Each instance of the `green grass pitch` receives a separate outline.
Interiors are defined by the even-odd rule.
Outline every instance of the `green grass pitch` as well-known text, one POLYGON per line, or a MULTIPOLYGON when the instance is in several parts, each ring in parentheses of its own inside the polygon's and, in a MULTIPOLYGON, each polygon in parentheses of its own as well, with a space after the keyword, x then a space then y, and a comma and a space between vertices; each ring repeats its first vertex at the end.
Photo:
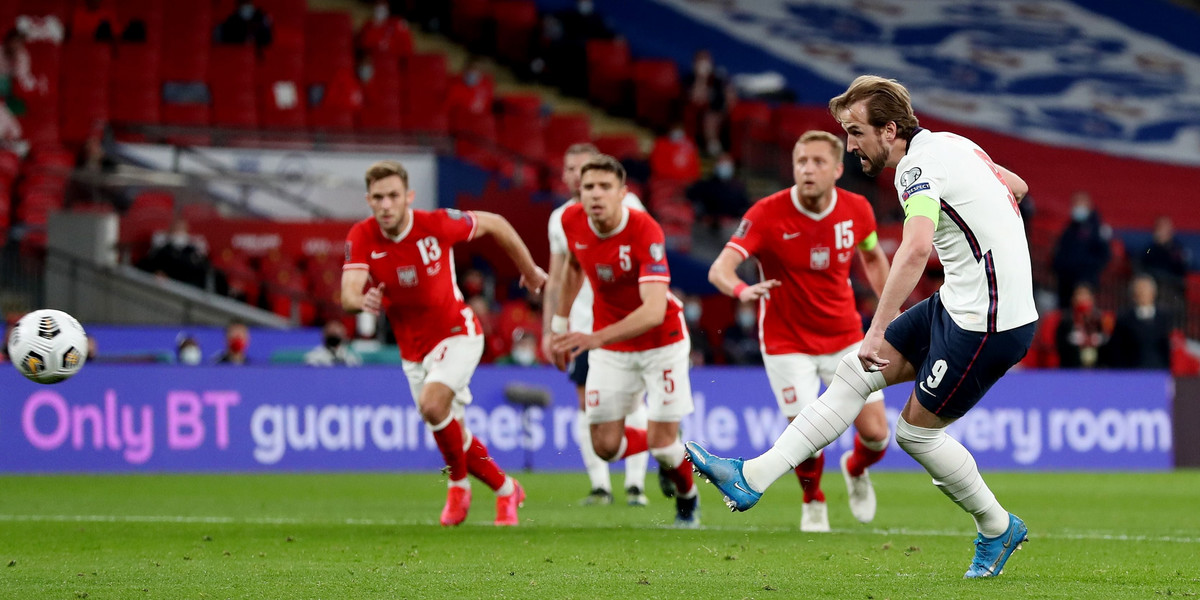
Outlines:
POLYGON ((1031 539, 996 580, 968 581, 961 579, 972 555, 973 522, 917 472, 881 472, 873 475, 880 503, 875 522, 865 526, 851 520, 839 472, 825 474, 832 534, 799 533, 799 487, 791 477, 777 483, 753 511, 731 515, 710 485, 702 485, 702 531, 672 530, 673 505, 652 489, 648 508, 576 506, 588 487, 582 473, 516 473, 529 492, 520 528, 494 528, 494 495, 476 482, 473 509, 464 526, 446 530, 437 525, 445 485, 437 474, 0 476, 0 599, 147 598, 826 598, 847 599, 972 598, 1141 598, 1196 597, 1200 592, 1200 472, 1092 474, 1074 473, 984 473, 1001 502, 1028 521, 1031 539))

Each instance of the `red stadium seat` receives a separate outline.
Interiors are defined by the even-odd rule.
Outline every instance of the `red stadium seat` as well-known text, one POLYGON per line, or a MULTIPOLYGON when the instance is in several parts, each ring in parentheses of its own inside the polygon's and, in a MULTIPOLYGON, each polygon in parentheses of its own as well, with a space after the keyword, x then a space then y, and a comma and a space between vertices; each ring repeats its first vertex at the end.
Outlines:
POLYGON ((595 103, 610 109, 622 108, 626 103, 628 98, 628 84, 632 70, 630 50, 626 41, 622 39, 609 40, 597 39, 586 41, 586 48, 588 75, 588 96, 595 103))
POLYGON ((147 44, 117 44, 114 58, 115 68, 111 69, 109 80, 109 117, 111 121, 119 123, 141 123, 154 124, 160 122, 160 91, 161 81, 159 77, 160 61, 158 53, 147 44))
POLYGON ((217 45, 211 50, 208 81, 212 99, 212 124, 218 126, 257 128, 258 124, 256 101, 256 64, 255 49, 248 45, 217 45))
POLYGON ((576 143, 585 143, 590 141, 590 118, 584 114, 554 114, 549 117, 545 132, 545 148, 548 159, 561 159, 567 148, 576 143))
POLYGON ((166 2, 164 6, 162 21, 163 36, 161 49, 162 65, 161 80, 166 81, 203 81, 208 73, 208 63, 213 27, 212 5, 207 2, 166 2))
POLYGON ((401 129, 401 87, 398 63, 394 60, 375 60, 374 65, 374 74, 371 80, 363 85, 363 106, 358 115, 358 128, 365 131, 394 132, 401 129))
POLYGON ((262 127, 282 129, 301 129, 305 127, 307 117, 305 88, 303 82, 303 55, 286 49, 272 46, 262 52, 258 67, 257 88, 259 121, 262 127))
POLYGON ((495 23, 495 54, 507 63, 521 67, 528 65, 533 56, 533 47, 539 23, 539 16, 536 3, 530 0, 499 0, 491 5, 492 17, 495 23))
POLYGON ((536 116, 541 116, 543 102, 542 98, 539 94, 518 93, 510 93, 498 97, 494 100, 500 114, 507 115, 536 116))
POLYGON ((59 131, 59 114, 60 66, 61 46, 48 42, 36 42, 25 45, 30 55, 31 69, 35 76, 47 82, 46 94, 37 101, 26 103, 26 113, 19 118, 25 139, 35 145, 58 142, 60 138, 59 131))
POLYGON ((470 47, 478 48, 483 41, 487 25, 487 21, 491 14, 490 4, 489 0, 455 0, 451 13, 450 32, 455 39, 470 47))
POLYGON ((544 143, 544 121, 540 116, 518 115, 505 114, 500 116, 497 126, 497 139, 501 147, 515 153, 524 159, 536 163, 544 161, 546 153, 544 143))
POLYGON ((676 109, 680 95, 680 85, 677 67, 673 61, 666 59, 643 59, 633 63, 633 78, 635 109, 635 116, 640 120, 655 128, 664 129, 680 118, 676 109))
POLYGON ((770 105, 765 102, 757 101, 738 101, 730 111, 730 125, 731 153, 737 160, 741 160, 746 153, 748 145, 770 140, 772 111, 770 105))
POLYGON ((630 158, 641 159, 644 155, 639 138, 633 134, 610 134, 594 138, 594 143, 601 152, 612 156, 621 161, 630 158))
MULTIPOLYGON (((133 20, 139 20, 144 23, 146 35, 146 41, 145 45, 157 51, 162 46, 163 32, 164 3, 160 0, 113 0, 113 5, 117 19, 116 28, 123 33, 133 20)), ((157 78, 158 74, 157 69, 153 75, 157 78)))
POLYGON ((314 11, 305 14, 305 43, 304 54, 305 84, 327 84, 340 69, 354 69, 353 25, 349 13, 338 11, 314 11))
POLYGON ((445 54, 415 54, 401 60, 401 77, 403 91, 401 120, 406 130, 423 131, 441 133, 448 131, 449 117, 445 103, 449 81, 445 54))

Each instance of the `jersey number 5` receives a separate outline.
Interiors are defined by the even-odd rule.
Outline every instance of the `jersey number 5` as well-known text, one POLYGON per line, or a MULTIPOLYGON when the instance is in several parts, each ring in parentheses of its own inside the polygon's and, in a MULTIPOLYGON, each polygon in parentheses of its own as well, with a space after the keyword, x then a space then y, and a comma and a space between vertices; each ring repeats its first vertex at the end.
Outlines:
POLYGON ((427 265, 435 261, 439 260, 442 254, 437 238, 432 236, 428 236, 417 241, 416 243, 422 259, 423 264, 427 265))
POLYGON ((622 270, 627 271, 631 270, 632 264, 630 253, 631 253, 631 245, 619 245, 619 263, 622 270))

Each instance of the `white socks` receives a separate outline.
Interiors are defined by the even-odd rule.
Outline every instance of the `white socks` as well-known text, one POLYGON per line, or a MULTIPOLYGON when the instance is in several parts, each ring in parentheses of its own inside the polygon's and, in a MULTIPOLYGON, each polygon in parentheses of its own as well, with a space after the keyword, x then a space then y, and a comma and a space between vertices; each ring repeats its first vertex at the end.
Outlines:
POLYGON ((967 449, 959 442, 946 434, 944 429, 934 429, 919 427, 910 424, 902 417, 898 420, 895 434, 898 445, 923 466, 932 477, 934 485, 959 506, 974 517, 978 531, 986 537, 995 537, 1001 535, 1007 530, 1009 523, 1008 513, 999 503, 978 472, 976 461, 967 449))
MULTIPOLYGON (((649 453, 639 453, 625 458, 625 473, 624 486, 626 490, 632 487, 636 487, 645 492, 645 483, 649 458, 649 453)), ((647 411, 645 403, 639 400, 635 411, 627 416, 625 420, 626 426, 644 430, 647 428, 647 411)))
POLYGON ((611 487, 608 463, 599 457, 594 451, 591 439, 590 426, 583 411, 578 411, 574 424, 576 442, 580 450, 590 483, 590 490, 600 489, 611 492, 611 487))
POLYGON ((504 483, 494 492, 498 496, 508 496, 515 492, 514 480, 511 477, 506 475, 504 483))
POLYGON ((744 463, 743 473, 752 489, 761 493, 777 479, 835 440, 851 425, 861 410, 868 395, 887 386, 882 373, 864 371, 855 353, 848 353, 843 357, 828 388, 815 402, 805 407, 767 452, 744 463))

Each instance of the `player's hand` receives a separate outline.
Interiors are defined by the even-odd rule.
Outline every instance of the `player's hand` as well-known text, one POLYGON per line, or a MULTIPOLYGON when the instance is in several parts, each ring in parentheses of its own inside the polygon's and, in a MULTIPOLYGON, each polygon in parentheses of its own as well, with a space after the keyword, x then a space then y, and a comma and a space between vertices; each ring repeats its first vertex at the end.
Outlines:
POLYGON ((864 371, 871 372, 881 371, 889 365, 890 361, 879 357, 878 352, 882 344, 883 338, 883 333, 871 327, 868 331, 861 345, 858 353, 858 357, 863 367, 864 371))
POLYGON ((548 361, 561 371, 566 372, 571 360, 568 352, 557 350, 556 345, 557 340, 566 334, 552 334, 547 337, 549 343, 544 345, 549 349, 543 351, 548 361))
POLYGON ((783 285, 778 279, 771 279, 747 286, 738 296, 738 300, 744 302, 756 301, 767 295, 770 289, 783 285))
POLYGON ((385 284, 381 282, 379 285, 370 289, 364 296, 362 306, 363 311, 373 315, 377 315, 381 312, 382 308, 383 291, 385 284))
POLYGON ((572 360, 584 352, 599 347, 598 339, 594 335, 577 332, 572 332, 554 337, 553 349, 557 352, 567 353, 568 359, 572 360))
POLYGON ((548 278, 547 273, 539 267, 534 266, 534 271, 529 274, 522 274, 519 283, 520 286, 534 293, 540 293, 548 278))

